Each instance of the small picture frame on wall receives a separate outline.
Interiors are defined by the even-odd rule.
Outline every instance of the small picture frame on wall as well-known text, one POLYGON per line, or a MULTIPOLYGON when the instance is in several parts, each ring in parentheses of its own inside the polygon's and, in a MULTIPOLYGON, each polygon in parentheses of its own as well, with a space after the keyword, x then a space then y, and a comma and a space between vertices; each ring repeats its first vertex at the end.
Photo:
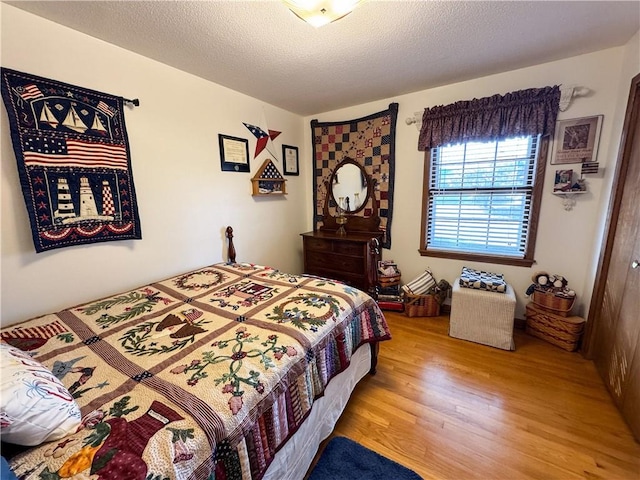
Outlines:
POLYGON ((571 191, 573 182, 573 170, 568 169, 566 170, 556 170, 555 176, 554 187, 554 192, 564 192, 571 191))
POLYGON ((284 175, 299 175, 299 169, 298 148, 294 146, 282 145, 282 150, 284 170, 284 175))
POLYGON ((596 162, 597 152, 602 123, 603 115, 597 115, 583 118, 564 120, 557 121, 554 137, 554 147, 551 164, 565 164, 588 163, 596 162))
POLYGON ((222 171, 250 172, 248 140, 246 139, 230 136, 222 134, 218 134, 219 138, 219 143, 222 171))

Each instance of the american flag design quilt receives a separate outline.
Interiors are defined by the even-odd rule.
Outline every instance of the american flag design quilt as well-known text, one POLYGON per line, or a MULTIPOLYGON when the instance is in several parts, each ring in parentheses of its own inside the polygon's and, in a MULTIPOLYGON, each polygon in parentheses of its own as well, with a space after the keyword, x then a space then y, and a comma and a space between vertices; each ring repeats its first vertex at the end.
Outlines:
POLYGON ((10 131, 22 189, 29 217, 36 251, 41 252, 57 248, 90 243, 141 238, 141 231, 131 167, 130 155, 123 113, 123 98, 8 69, 1 68, 1 93, 9 117, 10 131))
MULTIPOLYGON (((370 177, 376 181, 375 194, 379 204, 380 228, 384 235, 381 243, 384 248, 391 248, 391 224, 393 209, 394 177, 395 167, 395 136, 398 107, 398 103, 391 103, 388 109, 362 118, 336 122, 325 122, 311 121, 314 163, 314 216, 316 229, 322 225, 324 204, 327 193, 324 186, 335 168, 346 156, 363 166, 370 177)), ((372 202, 370 198, 366 207, 356 215, 368 216, 372 214, 372 202)), ((329 208, 336 208, 332 202, 329 208)))

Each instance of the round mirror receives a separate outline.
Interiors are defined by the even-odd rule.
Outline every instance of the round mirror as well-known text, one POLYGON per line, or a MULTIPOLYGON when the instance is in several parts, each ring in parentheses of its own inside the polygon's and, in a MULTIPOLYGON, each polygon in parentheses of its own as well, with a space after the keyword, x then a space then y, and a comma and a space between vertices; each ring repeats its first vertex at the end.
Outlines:
POLYGON ((345 158, 335 169, 330 179, 331 190, 331 194, 336 205, 340 206, 346 213, 355 213, 364 208, 368 200, 369 188, 369 179, 363 167, 350 158, 345 158))

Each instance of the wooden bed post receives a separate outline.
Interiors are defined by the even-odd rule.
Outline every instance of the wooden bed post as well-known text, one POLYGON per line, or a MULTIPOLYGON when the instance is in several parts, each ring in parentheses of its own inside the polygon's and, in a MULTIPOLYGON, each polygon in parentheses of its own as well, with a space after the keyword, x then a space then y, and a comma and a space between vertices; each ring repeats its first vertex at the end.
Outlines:
POLYGON ((236 253, 235 248, 233 242, 233 230, 231 226, 228 226, 226 230, 226 237, 228 240, 228 249, 227 251, 228 263, 235 263, 236 261, 236 253))
POLYGON ((370 343, 371 355, 371 364, 369 372, 369 374, 374 375, 376 374, 377 368, 378 357, 379 349, 379 342, 375 341, 375 342, 370 343))
POLYGON ((368 270, 366 273, 367 277, 367 282, 369 285, 369 290, 367 293, 377 302, 379 290, 377 269, 378 271, 378 264, 381 258, 380 249, 380 244, 378 238, 374 237, 369 240, 369 244, 368 246, 371 259, 368 270))

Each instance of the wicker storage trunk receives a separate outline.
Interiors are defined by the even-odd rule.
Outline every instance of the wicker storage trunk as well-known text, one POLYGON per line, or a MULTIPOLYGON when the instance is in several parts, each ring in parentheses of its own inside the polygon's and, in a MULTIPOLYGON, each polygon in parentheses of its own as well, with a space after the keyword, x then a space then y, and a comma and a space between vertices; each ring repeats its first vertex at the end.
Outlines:
POLYGON ((570 314, 576 299, 576 297, 569 298, 556 296, 552 293, 543 291, 536 289, 533 294, 533 302, 539 306, 543 307, 544 309, 551 310, 554 314, 559 315, 567 318, 570 314))
POLYGON ((534 303, 529 303, 526 307, 526 332, 529 334, 544 340, 567 351, 576 351, 584 328, 585 320, 577 316, 564 316, 550 311, 534 303))
POLYGON ((405 314, 410 317, 428 317, 440 315, 440 303, 438 303, 436 296, 432 294, 426 295, 417 295, 406 293, 404 301, 405 305, 405 314))

